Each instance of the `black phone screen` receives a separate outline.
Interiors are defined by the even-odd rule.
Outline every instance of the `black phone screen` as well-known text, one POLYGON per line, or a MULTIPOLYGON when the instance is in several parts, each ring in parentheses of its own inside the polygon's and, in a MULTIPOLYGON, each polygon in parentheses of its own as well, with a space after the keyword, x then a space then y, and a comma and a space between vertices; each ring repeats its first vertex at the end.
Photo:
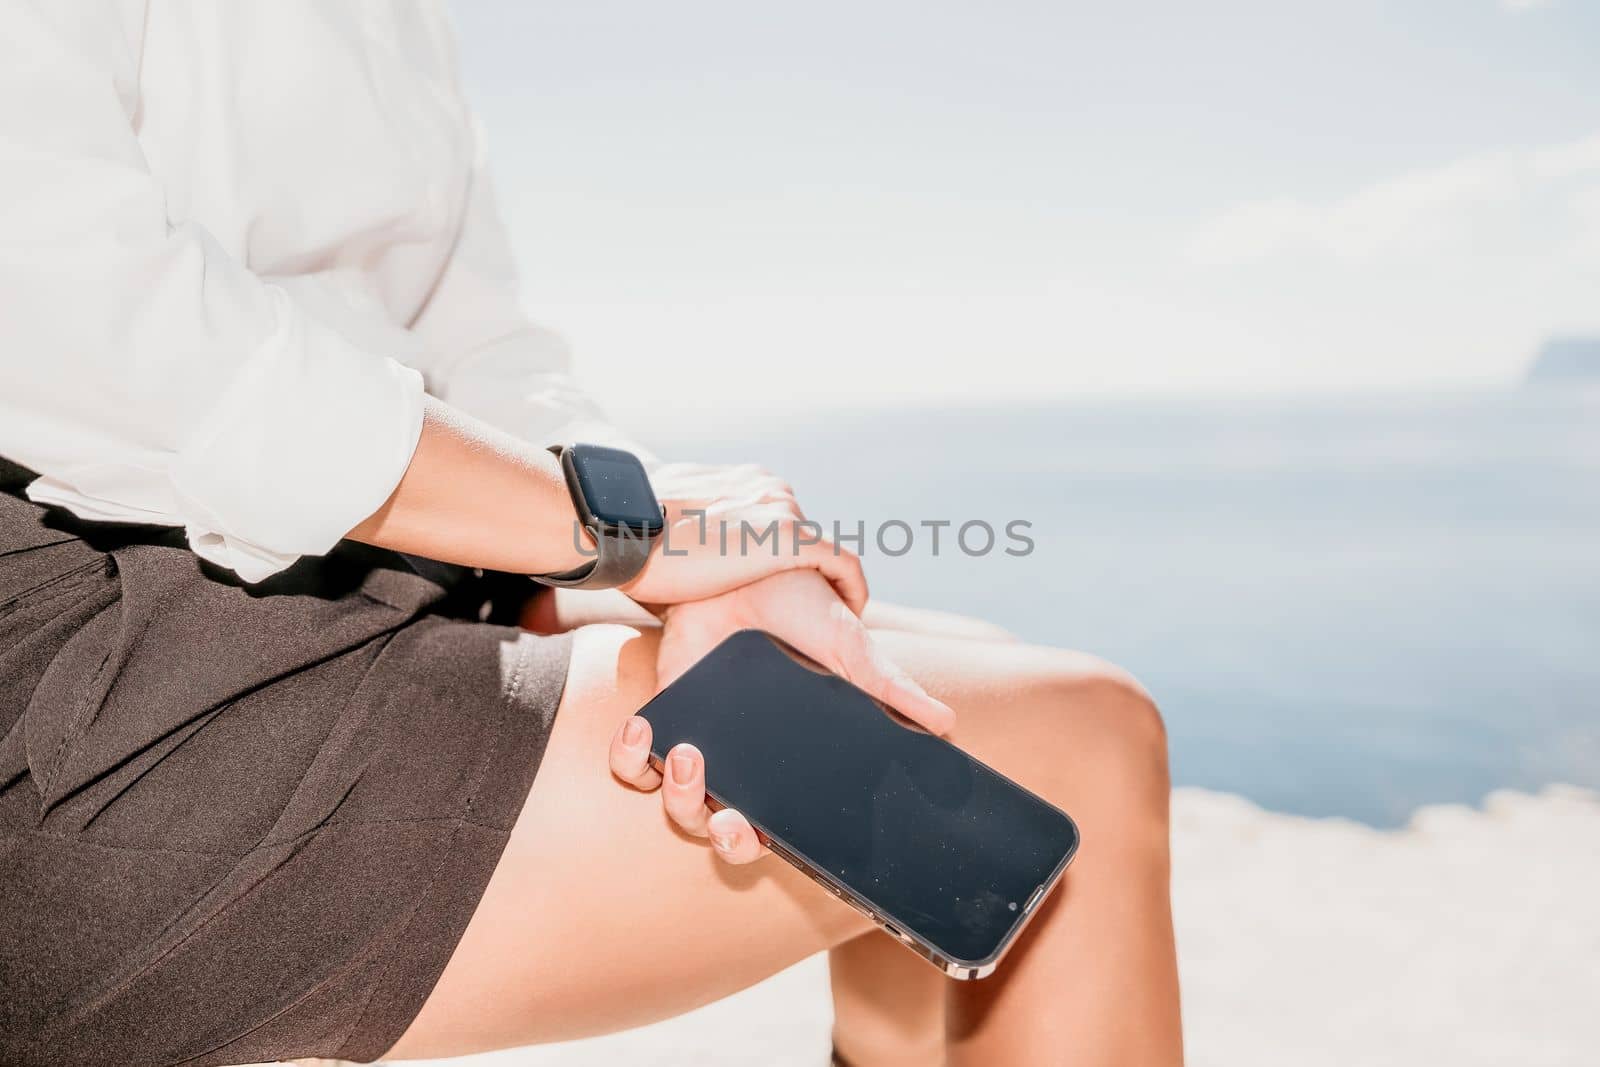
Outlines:
POLYGON ((652 724, 654 754, 660 759, 679 742, 694 743, 705 755, 708 791, 723 804, 738 809, 786 851, 849 890, 880 915, 952 960, 975 965, 990 961, 1005 947, 1035 894, 1051 887, 1077 847, 1078 831, 1066 814, 946 742, 894 717, 868 695, 761 631, 746 630, 728 638, 639 712, 652 724))

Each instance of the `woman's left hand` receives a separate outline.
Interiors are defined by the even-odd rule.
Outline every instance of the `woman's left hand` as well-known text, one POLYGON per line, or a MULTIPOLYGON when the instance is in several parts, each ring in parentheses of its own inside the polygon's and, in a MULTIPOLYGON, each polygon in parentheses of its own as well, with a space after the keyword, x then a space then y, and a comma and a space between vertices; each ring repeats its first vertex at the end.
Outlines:
POLYGON ((949 707, 928 694, 911 676, 888 659, 878 647, 869 628, 845 604, 826 580, 815 571, 792 571, 775 575, 712 598, 670 606, 662 615, 664 627, 657 657, 658 686, 666 687, 724 639, 739 630, 755 628, 770 633, 930 731, 942 735, 954 726, 954 714, 949 707))
MULTIPOLYGON (((783 640, 931 732, 945 734, 954 726, 954 711, 926 691, 878 649, 868 628, 846 607, 824 577, 813 571, 794 571, 773 576, 710 599, 674 605, 666 610, 658 657, 658 683, 665 687, 729 635, 744 628, 760 628, 783 640)), ((650 766, 651 732, 648 720, 633 715, 620 726, 611 743, 610 764, 616 777, 646 791, 661 787, 666 812, 688 834, 710 837, 721 859, 740 864, 759 858, 765 851, 749 821, 731 808, 712 813, 705 807, 705 769, 703 756, 692 744, 678 744, 666 755, 666 779, 650 766)))

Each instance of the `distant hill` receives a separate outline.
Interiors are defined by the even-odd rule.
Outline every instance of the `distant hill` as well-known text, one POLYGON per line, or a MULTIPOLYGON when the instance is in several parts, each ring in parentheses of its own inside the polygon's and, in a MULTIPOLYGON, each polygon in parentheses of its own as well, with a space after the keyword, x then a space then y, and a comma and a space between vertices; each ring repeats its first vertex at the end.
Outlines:
POLYGON ((1600 337, 1565 337, 1550 339, 1541 347, 1527 373, 1525 381, 1531 384, 1600 383, 1600 337))

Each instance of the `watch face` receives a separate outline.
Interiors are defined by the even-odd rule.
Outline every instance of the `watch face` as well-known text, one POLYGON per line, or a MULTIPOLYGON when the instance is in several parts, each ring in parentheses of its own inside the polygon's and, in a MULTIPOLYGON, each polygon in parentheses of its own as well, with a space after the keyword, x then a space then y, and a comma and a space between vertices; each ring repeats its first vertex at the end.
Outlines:
POLYGON ((584 499, 593 515, 604 524, 629 527, 646 533, 660 531, 664 525, 662 514, 642 464, 629 452, 600 446, 578 444, 568 450, 584 499))

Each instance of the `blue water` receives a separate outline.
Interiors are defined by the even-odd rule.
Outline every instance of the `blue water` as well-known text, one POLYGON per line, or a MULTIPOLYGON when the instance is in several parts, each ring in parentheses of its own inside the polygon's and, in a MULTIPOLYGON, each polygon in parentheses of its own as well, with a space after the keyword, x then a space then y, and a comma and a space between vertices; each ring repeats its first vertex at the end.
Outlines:
POLYGON ((791 478, 813 517, 876 526, 886 520, 1029 520, 1036 547, 1030 556, 967 558, 943 535, 937 558, 925 535, 897 559, 868 544, 864 559, 877 597, 982 615, 1031 640, 1091 650, 1132 668, 1155 693, 1167 714, 1176 781, 1239 792, 1273 809, 1395 826, 1421 803, 1478 801, 1494 787, 1533 789, 1555 780, 1600 787, 1600 394, 1529 389, 1466 395, 1327 399, 1087 403, 1036 409, 832 416, 747 427, 715 439, 657 435, 651 440, 674 458, 760 462, 791 478))

